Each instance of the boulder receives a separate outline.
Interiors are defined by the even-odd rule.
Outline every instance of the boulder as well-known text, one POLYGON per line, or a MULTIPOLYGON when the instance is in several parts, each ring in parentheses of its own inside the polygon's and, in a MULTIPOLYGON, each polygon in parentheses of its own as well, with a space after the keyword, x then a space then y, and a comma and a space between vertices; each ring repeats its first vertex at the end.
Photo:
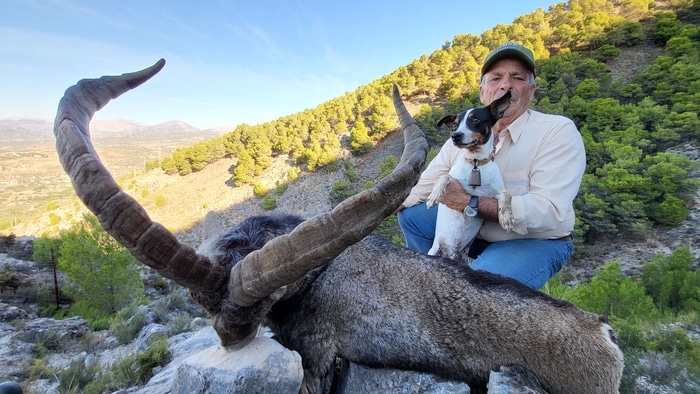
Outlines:
POLYGON ((257 337, 246 346, 238 350, 228 351, 218 345, 207 349, 185 360, 178 366, 172 388, 172 394, 185 394, 210 392, 215 393, 245 393, 252 392, 275 393, 299 393, 303 378, 303 368, 301 362, 301 358, 298 354, 283 347, 275 340, 265 337, 257 337))
POLYGON ((172 338, 170 350, 174 359, 149 381, 146 385, 135 392, 139 394, 158 394, 166 392, 188 394, 196 393, 261 392, 298 393, 303 377, 303 371, 298 353, 288 350, 272 339, 262 336, 256 338, 244 348, 234 351, 228 351, 219 346, 220 340, 212 327, 208 326, 194 333, 182 334, 172 338))
POLYGON ((26 324, 24 328, 15 335, 19 340, 30 343, 36 343, 42 336, 51 335, 51 339, 57 342, 61 342, 65 339, 76 339, 82 337, 90 330, 86 320, 81 317, 71 317, 61 320, 57 320, 50 318, 39 318, 31 320, 26 324))
POLYGON ((489 377, 488 390, 488 394, 547 394, 536 375, 527 369, 519 366, 501 366, 498 372, 492 370, 489 377))
POLYGON ((27 365, 31 365, 33 358, 34 345, 29 343, 15 340, 11 334, 0 337, 0 380, 6 380, 20 378, 24 378, 25 374, 25 369, 27 365))
POLYGON ((6 304, 0 302, 0 323, 9 323, 15 320, 26 319, 29 317, 29 313, 23 309, 16 306, 6 304))
POLYGON ((426 393, 436 394, 440 393, 461 394, 471 393, 470 387, 465 382, 448 381, 431 374, 391 369, 371 368, 346 361, 342 361, 337 393, 342 394, 367 393, 398 393, 402 394, 417 393, 426 393))
POLYGON ((167 331, 165 326, 160 324, 155 323, 151 323, 142 329, 136 339, 134 350, 138 352, 143 352, 149 347, 151 338, 155 335, 167 335, 167 331))

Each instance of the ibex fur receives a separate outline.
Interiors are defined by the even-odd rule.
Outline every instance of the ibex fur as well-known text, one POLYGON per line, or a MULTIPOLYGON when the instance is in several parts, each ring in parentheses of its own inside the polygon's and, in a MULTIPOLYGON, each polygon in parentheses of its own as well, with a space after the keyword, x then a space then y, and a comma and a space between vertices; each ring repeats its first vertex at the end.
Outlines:
POLYGON ((420 254, 368 234, 400 204, 417 178, 428 147, 394 88, 394 99, 405 136, 406 148, 399 167, 376 186, 345 201, 329 213, 305 220, 288 214, 250 217, 229 231, 208 240, 198 252, 176 241, 173 235, 157 223, 152 223, 141 206, 119 188, 97 157, 89 139, 88 121, 94 112, 111 99, 147 80, 163 67, 163 60, 150 68, 136 73, 88 81, 68 90, 59 107, 55 130, 60 158, 82 200, 95 213, 106 230, 131 251, 140 261, 191 290, 192 296, 212 314, 214 326, 225 347, 243 346, 262 324, 270 327, 281 344, 300 353, 306 373, 302 391, 313 391, 332 366, 336 356, 367 366, 417 370, 480 385, 501 365, 518 365, 533 371, 550 393, 617 393, 622 376, 623 358, 610 327, 603 319, 509 279, 470 268, 447 259, 420 254))

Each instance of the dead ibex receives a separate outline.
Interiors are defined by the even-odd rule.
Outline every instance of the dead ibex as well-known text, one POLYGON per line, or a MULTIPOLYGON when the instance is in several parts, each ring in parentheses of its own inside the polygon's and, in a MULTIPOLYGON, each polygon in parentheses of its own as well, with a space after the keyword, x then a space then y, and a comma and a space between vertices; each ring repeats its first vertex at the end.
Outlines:
POLYGON ((302 391, 316 387, 313 382, 327 374, 336 354, 359 364, 423 371, 475 384, 484 384, 490 371, 502 365, 520 365, 534 372, 551 393, 617 393, 623 371, 623 356, 615 342, 613 330, 597 315, 588 313, 508 279, 469 268, 445 259, 420 254, 368 234, 399 206, 417 179, 428 149, 424 136, 406 110, 395 86, 393 96, 405 138, 404 154, 397 169, 374 187, 341 203, 331 212, 306 220, 293 216, 273 215, 248 218, 235 228, 210 241, 200 253, 178 242, 164 227, 151 221, 144 209, 120 188, 100 161, 90 141, 88 125, 93 114, 112 99, 146 81, 163 67, 164 59, 150 68, 130 74, 82 81, 67 90, 59 106, 54 130, 60 159, 78 195, 99 220, 106 230, 145 264, 190 290, 194 298, 213 315, 213 324, 225 347, 243 346, 262 324, 268 325, 283 345, 300 353, 307 376, 302 391))

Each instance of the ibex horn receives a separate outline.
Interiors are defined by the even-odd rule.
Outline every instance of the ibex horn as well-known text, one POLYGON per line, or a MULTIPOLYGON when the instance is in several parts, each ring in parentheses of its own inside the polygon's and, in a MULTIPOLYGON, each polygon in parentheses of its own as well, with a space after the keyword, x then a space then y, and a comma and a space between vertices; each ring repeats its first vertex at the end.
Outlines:
POLYGON ((77 195, 96 216, 105 230, 144 264, 155 269, 162 275, 189 289, 194 297, 215 317, 214 325, 225 346, 238 343, 254 330, 255 322, 260 316, 247 314, 246 308, 284 286, 294 282, 311 270, 324 264, 339 254, 348 246, 360 240, 374 230, 384 218, 392 213, 406 197, 411 187, 416 183, 429 147, 423 134, 405 108, 397 87, 393 87, 393 99, 403 129, 405 146, 401 161, 394 171, 374 187, 346 200, 329 213, 319 215, 303 223, 291 233, 268 242, 262 249, 249 255, 232 269, 231 276, 220 266, 211 263, 206 256, 199 255, 191 248, 178 242, 174 235, 161 225, 152 221, 142 206, 121 189, 101 162, 90 140, 89 123, 94 114, 111 100, 147 81, 162 69, 166 61, 162 59, 151 67, 134 73, 83 80, 67 90, 60 102, 54 128, 59 159, 71 179, 77 195), (222 302, 227 295, 229 302, 222 302), (224 287, 228 279, 228 288, 224 287))
POLYGON ((163 276, 194 291, 209 293, 219 292, 228 277, 222 268, 212 265, 206 257, 197 255, 193 249, 178 242, 174 235, 160 224, 151 221, 143 207, 121 189, 101 162, 90 140, 89 123, 94 114, 111 100, 140 85, 158 73, 166 63, 161 59, 152 66, 143 70, 118 76, 107 76, 97 79, 85 79, 67 89, 59 104, 54 129, 58 154, 64 169, 70 177, 77 195, 96 216, 105 230, 144 264, 155 269, 163 276))
POLYGON ((343 201, 330 212, 318 215, 304 222, 289 234, 278 237, 270 241, 261 249, 250 254, 242 261, 232 268, 229 285, 230 298, 233 303, 242 306, 249 306, 274 292, 283 286, 290 284, 304 276, 308 272, 326 263, 342 252, 346 247, 359 241, 376 229, 383 219, 393 213, 408 195, 412 186, 417 182, 428 151, 428 145, 424 135, 408 112, 399 94, 398 87, 394 84, 392 94, 394 105, 399 117, 404 136, 404 150, 400 162, 395 169, 375 186, 343 201))

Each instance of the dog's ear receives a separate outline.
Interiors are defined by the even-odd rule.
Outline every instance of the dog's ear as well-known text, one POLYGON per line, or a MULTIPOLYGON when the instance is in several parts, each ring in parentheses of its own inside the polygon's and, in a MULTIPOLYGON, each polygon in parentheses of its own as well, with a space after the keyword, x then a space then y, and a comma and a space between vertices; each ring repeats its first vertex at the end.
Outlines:
POLYGON ((456 115, 445 115, 436 123, 436 127, 440 127, 444 125, 450 129, 453 130, 457 128, 459 123, 458 118, 456 115))
POLYGON ((489 109, 492 116, 496 119, 501 119, 506 111, 510 104, 511 93, 510 90, 505 93, 505 95, 489 104, 489 109))

